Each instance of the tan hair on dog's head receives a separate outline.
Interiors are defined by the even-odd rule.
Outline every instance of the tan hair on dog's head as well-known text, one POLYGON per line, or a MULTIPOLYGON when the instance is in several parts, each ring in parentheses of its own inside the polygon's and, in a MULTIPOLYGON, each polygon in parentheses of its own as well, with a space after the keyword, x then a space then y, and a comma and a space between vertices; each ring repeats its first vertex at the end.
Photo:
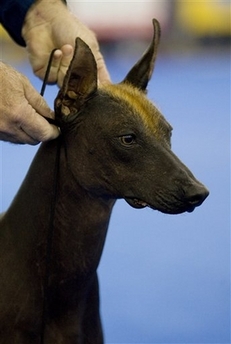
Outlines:
POLYGON ((133 116, 138 116, 146 128, 147 130, 151 131, 156 138, 159 139, 166 135, 166 131, 171 131, 172 127, 168 123, 163 116, 159 111, 146 96, 146 94, 130 84, 126 83, 121 83, 119 84, 114 84, 103 86, 102 85, 101 90, 108 94, 112 98, 113 98, 121 103, 124 103, 132 113, 133 116))

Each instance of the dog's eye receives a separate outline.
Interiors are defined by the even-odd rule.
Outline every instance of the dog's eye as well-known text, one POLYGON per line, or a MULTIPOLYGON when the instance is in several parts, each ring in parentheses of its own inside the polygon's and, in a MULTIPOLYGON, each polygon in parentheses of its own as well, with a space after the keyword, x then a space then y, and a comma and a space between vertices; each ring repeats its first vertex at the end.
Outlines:
POLYGON ((129 135, 124 135, 120 137, 120 140, 122 144, 127 145, 131 145, 136 142, 135 141, 136 138, 134 134, 127 134, 129 135))

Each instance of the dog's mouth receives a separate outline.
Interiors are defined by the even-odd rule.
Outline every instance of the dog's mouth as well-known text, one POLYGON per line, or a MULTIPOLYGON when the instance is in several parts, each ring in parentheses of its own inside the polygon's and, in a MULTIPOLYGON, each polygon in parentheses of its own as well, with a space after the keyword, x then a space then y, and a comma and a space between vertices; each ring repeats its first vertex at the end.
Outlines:
MULTIPOLYGON (((125 198, 125 201, 132 207, 136 209, 142 209, 146 207, 148 207, 154 210, 157 210, 157 208, 138 198, 125 198)), ((158 209, 162 212, 168 214, 179 214, 185 212, 186 212, 190 213, 194 211, 195 207, 196 206, 191 205, 191 206, 184 207, 180 207, 176 209, 172 209, 168 207, 162 207, 162 209, 158 209)))
POLYGON ((128 204, 134 208, 139 209, 145 208, 146 207, 150 205, 144 201, 141 200, 137 198, 125 198, 125 200, 128 204))

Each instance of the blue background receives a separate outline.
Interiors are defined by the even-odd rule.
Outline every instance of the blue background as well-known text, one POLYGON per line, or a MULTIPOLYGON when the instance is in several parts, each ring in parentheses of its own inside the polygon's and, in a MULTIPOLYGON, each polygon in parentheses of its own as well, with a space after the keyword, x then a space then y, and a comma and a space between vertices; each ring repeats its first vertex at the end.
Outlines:
MULTIPOLYGON (((111 220, 106 244, 99 269, 101 301, 101 310, 106 343, 230 343, 230 337, 230 107, 230 52, 219 48, 162 53, 158 58, 154 75, 150 83, 148 96, 159 108, 174 128, 172 142, 173 150, 192 171, 196 177, 208 187, 210 195, 203 205, 190 214, 174 215, 165 215, 149 209, 135 210, 122 200, 117 202, 111 220)), ((23 146, 1 143, 0 150, 2 165, 0 176, 2 192, 1 210, 6 210, 19 186, 38 147, 23 146)), ((132 53, 115 50, 105 52, 106 61, 113 81, 121 81, 130 68, 143 52, 137 48, 132 53)), ((17 69, 27 75, 37 90, 41 89, 41 82, 33 76, 29 64, 20 60, 15 62, 10 61, 17 69)), ((46 90, 45 97, 51 107, 58 90, 54 85, 46 90)))

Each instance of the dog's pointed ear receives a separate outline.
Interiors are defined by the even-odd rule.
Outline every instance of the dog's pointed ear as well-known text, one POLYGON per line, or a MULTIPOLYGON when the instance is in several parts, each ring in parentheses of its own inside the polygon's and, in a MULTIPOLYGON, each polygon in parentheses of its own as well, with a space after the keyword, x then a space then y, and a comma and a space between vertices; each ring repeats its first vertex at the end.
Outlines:
POLYGON ((97 67, 95 59, 88 45, 79 38, 77 38, 75 42, 75 48, 73 57, 67 72, 62 86, 55 100, 55 110, 56 118, 59 122, 72 120, 70 119, 76 116, 83 105, 97 90, 97 67))
POLYGON ((125 78, 122 83, 127 83, 131 84, 135 87, 143 91, 145 91, 149 81, 152 75, 154 67, 157 54, 157 50, 160 39, 160 35, 161 31, 159 22, 155 19, 153 19, 152 24, 153 22, 153 26, 154 32, 152 41, 149 47, 146 51, 142 57, 133 67, 130 71, 125 78))

